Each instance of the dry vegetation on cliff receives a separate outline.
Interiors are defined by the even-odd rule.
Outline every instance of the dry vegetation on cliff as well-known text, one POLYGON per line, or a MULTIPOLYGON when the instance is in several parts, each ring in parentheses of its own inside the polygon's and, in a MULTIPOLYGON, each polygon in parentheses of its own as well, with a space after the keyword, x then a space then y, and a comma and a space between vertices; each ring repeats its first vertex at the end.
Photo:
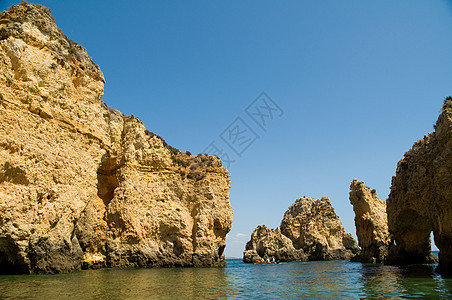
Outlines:
POLYGON ((21 3, 0 14, 0 175, 0 270, 4 273, 43 273, 66 272, 82 268, 141 266, 211 266, 224 265, 225 236, 231 228, 232 210, 229 201, 230 178, 218 158, 180 152, 170 146, 161 138, 147 131, 142 122, 133 116, 126 116, 102 103, 104 78, 100 69, 87 54, 84 48, 67 38, 56 25, 48 9, 43 6, 21 3))

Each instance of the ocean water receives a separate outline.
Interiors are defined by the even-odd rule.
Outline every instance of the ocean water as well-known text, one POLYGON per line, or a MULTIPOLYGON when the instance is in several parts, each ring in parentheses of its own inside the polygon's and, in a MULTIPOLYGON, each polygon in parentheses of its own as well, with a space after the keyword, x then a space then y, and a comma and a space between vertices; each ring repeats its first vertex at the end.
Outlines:
POLYGON ((452 299, 452 279, 442 277, 434 272, 435 265, 417 265, 400 267, 355 263, 344 261, 282 263, 278 265, 261 265, 245 264, 239 259, 230 259, 226 268, 156 268, 88 270, 69 274, 45 275, 0 275, 0 299, 184 299, 293 299, 297 298, 308 299, 411 299, 452 299))

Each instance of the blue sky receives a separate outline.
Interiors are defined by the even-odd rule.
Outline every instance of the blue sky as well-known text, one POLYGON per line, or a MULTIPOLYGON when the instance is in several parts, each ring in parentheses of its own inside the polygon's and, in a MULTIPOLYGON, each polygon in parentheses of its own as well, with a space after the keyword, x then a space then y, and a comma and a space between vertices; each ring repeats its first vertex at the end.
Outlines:
MULTIPOLYGON (((397 162, 415 141, 432 131, 444 98, 452 93, 452 1, 221 1, 48 1, 33 1, 49 7, 58 25, 68 37, 82 45, 104 73, 106 80, 104 102, 126 114, 133 114, 141 119, 149 130, 161 135, 171 146, 197 154, 202 151, 213 141, 236 161, 230 167, 232 185, 230 198, 234 213, 233 227, 227 239, 226 256, 240 256, 252 231, 257 225, 278 226, 286 209, 300 196, 318 197, 329 196, 347 231, 355 233, 353 211, 348 199, 349 185, 353 178, 358 178, 377 190, 380 198, 386 199, 397 162), (239 157, 218 137, 238 116, 259 136, 239 157), (268 120, 265 132, 244 111, 263 91, 284 111, 283 115, 268 120)), ((21 1, 2 1, 0 5, 1 10, 21 1)))

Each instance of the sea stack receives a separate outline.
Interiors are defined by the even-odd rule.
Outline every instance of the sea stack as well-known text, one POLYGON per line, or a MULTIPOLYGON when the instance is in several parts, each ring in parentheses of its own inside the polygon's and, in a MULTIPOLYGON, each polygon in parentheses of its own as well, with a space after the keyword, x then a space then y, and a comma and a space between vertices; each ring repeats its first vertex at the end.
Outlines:
POLYGON ((308 258, 302 249, 295 249, 291 240, 282 234, 279 228, 273 229, 269 229, 264 225, 260 225, 252 233, 250 241, 247 242, 243 260, 245 262, 254 262, 261 259, 274 258, 283 261, 306 261, 308 258))
POLYGON ((378 199, 376 190, 371 190, 361 181, 354 179, 350 186, 350 202, 354 207, 356 232, 358 239, 358 243, 361 248, 359 255, 354 258, 354 261, 380 263, 384 261, 388 253, 388 248, 390 241, 387 222, 386 205, 385 201, 378 199))
POLYGON ((221 266, 225 264, 224 254, 225 238, 231 227, 232 211, 229 201, 230 182, 228 173, 218 158, 181 152, 166 144, 163 139, 147 130, 141 121, 133 116, 126 116, 101 102, 104 90, 104 75, 81 46, 67 38, 56 25, 48 8, 23 2, 0 14, 0 251, 0 269, 2 273, 49 273, 68 272, 82 268, 156 266, 221 266))
POLYGON ((432 261, 430 250, 431 243, 430 235, 433 230, 435 243, 439 250, 439 270, 443 273, 452 273, 452 124, 452 97, 447 97, 444 102, 441 113, 436 123, 434 132, 417 141, 398 163, 396 173, 392 180, 391 192, 387 201, 388 226, 393 242, 390 247, 388 262, 397 264, 404 263, 423 263, 432 261))
POLYGON ((286 212, 279 228, 271 230, 269 230, 264 226, 259 226, 253 233, 250 240, 246 245, 243 258, 244 262, 253 262, 252 259, 267 258, 274 257, 279 260, 284 261, 329 260, 336 260, 349 259, 355 256, 359 252, 359 247, 351 234, 346 232, 339 218, 335 213, 328 196, 317 200, 312 198, 304 197, 298 199, 290 206, 286 212), (276 238, 268 238, 271 237, 276 236, 276 238))

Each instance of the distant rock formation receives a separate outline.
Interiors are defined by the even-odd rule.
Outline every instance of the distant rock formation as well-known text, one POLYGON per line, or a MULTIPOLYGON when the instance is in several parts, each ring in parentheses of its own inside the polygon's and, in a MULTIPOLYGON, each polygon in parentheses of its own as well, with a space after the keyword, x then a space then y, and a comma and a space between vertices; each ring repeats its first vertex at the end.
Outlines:
POLYGON ((433 230, 435 243, 439 250, 439 270, 444 273, 452 271, 452 98, 448 97, 445 101, 440 115, 435 126, 435 131, 416 142, 413 146, 398 163, 396 175, 392 180, 391 192, 387 201, 388 227, 394 243, 390 247, 388 262, 393 263, 421 263, 433 261, 430 252, 430 235, 433 230))
POLYGON ((358 239, 358 243, 361 248, 359 255, 354 258, 354 261, 367 262, 384 262, 388 252, 388 248, 390 241, 387 222, 386 205, 385 201, 378 199, 376 190, 371 190, 361 181, 354 179, 350 186, 350 202, 354 207, 356 232, 358 239))
POLYGON ((249 242, 247 243, 243 258, 244 262, 252 262, 252 259, 261 258, 274 257, 282 261, 327 260, 334 260, 349 259, 353 257, 358 253, 359 249, 356 242, 351 234, 346 232, 334 210, 328 197, 323 197, 318 200, 311 198, 304 197, 296 200, 294 204, 290 206, 286 212, 279 228, 275 229, 269 229, 264 226, 259 226, 253 233, 249 242))
POLYGON ((145 266, 224 266, 225 237, 231 228, 232 210, 229 201, 230 178, 218 158, 180 152, 166 144, 163 139, 146 130, 141 121, 132 116, 127 117, 103 103, 104 75, 82 47, 67 38, 56 25, 47 8, 23 2, 0 14, 0 269, 0 273, 48 273, 67 272, 83 268, 145 266))
POLYGON ((292 240, 293 244, 296 249, 303 249, 308 256, 308 260, 324 260, 349 259, 358 253, 359 249, 356 242, 351 234, 346 232, 339 218, 335 212, 328 197, 323 197, 318 200, 311 198, 304 197, 296 200, 294 204, 289 207, 285 214, 280 226, 281 232, 292 240))
POLYGON ((273 229, 268 229, 265 225, 261 225, 254 230, 251 236, 251 240, 247 242, 243 260, 246 262, 253 262, 262 258, 266 259, 275 257, 273 258, 283 261, 306 261, 307 257, 302 249, 295 249, 291 240, 282 234, 279 228, 273 229))

